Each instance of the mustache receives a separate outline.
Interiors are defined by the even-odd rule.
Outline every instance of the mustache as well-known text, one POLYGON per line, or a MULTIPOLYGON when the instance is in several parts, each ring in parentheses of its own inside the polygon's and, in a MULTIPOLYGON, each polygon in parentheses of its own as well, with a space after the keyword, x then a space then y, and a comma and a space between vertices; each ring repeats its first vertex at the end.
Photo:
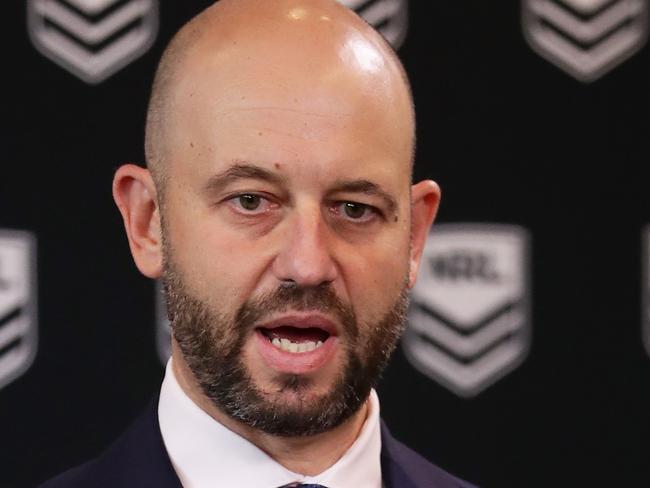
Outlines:
POLYGON ((317 286, 300 286, 293 284, 284 284, 273 290, 246 302, 240 307, 236 315, 235 322, 245 331, 251 330, 266 317, 272 314, 285 312, 289 310, 303 312, 319 312, 329 315, 333 315, 341 324, 344 332, 353 338, 358 335, 358 329, 356 325, 356 316, 351 306, 338 297, 331 284, 325 283, 317 286))

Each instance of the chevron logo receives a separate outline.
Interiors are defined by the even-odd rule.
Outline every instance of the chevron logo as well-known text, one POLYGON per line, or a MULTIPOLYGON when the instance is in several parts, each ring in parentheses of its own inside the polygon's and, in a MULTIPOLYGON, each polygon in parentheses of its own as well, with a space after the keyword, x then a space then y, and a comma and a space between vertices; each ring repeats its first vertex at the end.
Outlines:
POLYGON ((37 336, 35 246, 35 238, 28 232, 0 231, 0 389, 24 374, 32 364, 37 352, 37 336))
POLYGON ((650 224, 643 230, 642 241, 642 261, 643 265, 642 270, 642 335, 643 343, 649 356, 650 354, 650 224))
POLYGON ((500 225, 452 224, 437 224, 425 247, 419 279, 412 291, 407 330, 401 343, 406 357, 415 368, 460 396, 465 397, 475 396, 514 369, 525 359, 529 349, 531 328, 527 233, 520 227, 500 225))
POLYGON ((158 11, 158 0, 28 0, 28 31, 33 44, 43 55, 89 84, 98 84, 110 77, 146 52, 156 39, 159 24, 158 11))
POLYGON ((383 35, 390 44, 396 49, 401 46, 406 36, 409 22, 408 7, 408 0, 339 0, 340 3, 353 10, 383 35))
POLYGON ((638 51, 645 44, 648 33, 648 0, 523 0, 522 9, 522 24, 526 40, 534 51, 578 80, 587 83, 594 81, 608 72, 638 51))

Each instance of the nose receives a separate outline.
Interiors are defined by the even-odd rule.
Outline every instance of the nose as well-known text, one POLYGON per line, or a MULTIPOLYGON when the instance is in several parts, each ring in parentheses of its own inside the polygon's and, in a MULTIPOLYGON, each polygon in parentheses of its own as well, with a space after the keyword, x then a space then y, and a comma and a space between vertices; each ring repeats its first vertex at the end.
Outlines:
POLYGON ((273 265, 273 273, 278 280, 285 283, 290 283, 300 286, 316 286, 333 282, 338 276, 337 267, 331 253, 331 239, 327 226, 319 209, 315 208, 310 210, 296 210, 287 223, 288 227, 283 229, 281 249, 276 256, 273 265))

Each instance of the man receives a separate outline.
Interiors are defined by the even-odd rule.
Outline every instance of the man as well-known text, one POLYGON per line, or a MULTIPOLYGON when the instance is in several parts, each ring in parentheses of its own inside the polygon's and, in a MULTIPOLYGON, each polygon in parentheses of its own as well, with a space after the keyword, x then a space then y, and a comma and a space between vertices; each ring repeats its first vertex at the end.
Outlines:
POLYGON ((222 0, 185 25, 166 50, 155 78, 146 131, 147 169, 127 164, 116 172, 113 189, 137 268, 149 278, 163 278, 174 340, 159 402, 101 457, 48 483, 46 487, 229 487, 274 488, 299 484, 340 488, 468 487, 393 439, 379 420, 379 402, 373 389, 403 329, 408 289, 413 286, 426 237, 438 207, 439 189, 432 180, 410 186, 415 127, 412 100, 402 65, 382 38, 358 17, 332 0, 222 0))

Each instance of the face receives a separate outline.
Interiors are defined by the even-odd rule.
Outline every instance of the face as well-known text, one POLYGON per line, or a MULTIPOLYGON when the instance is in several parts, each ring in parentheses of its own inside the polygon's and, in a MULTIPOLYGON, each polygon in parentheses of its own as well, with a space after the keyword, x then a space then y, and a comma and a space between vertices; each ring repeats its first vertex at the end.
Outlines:
POLYGON ((361 406, 389 358, 403 327, 410 254, 410 168, 412 129, 406 92, 394 89, 372 63, 350 75, 336 62, 323 72, 316 65, 307 77, 303 62, 288 63, 273 52, 261 53, 259 45, 249 54, 237 52, 237 70, 224 74, 222 69, 180 80, 175 101, 174 130, 170 140, 169 176, 163 204, 164 277, 174 336, 186 362, 204 392, 220 410, 256 428, 277 435, 304 435, 324 431, 341 423, 361 406))

